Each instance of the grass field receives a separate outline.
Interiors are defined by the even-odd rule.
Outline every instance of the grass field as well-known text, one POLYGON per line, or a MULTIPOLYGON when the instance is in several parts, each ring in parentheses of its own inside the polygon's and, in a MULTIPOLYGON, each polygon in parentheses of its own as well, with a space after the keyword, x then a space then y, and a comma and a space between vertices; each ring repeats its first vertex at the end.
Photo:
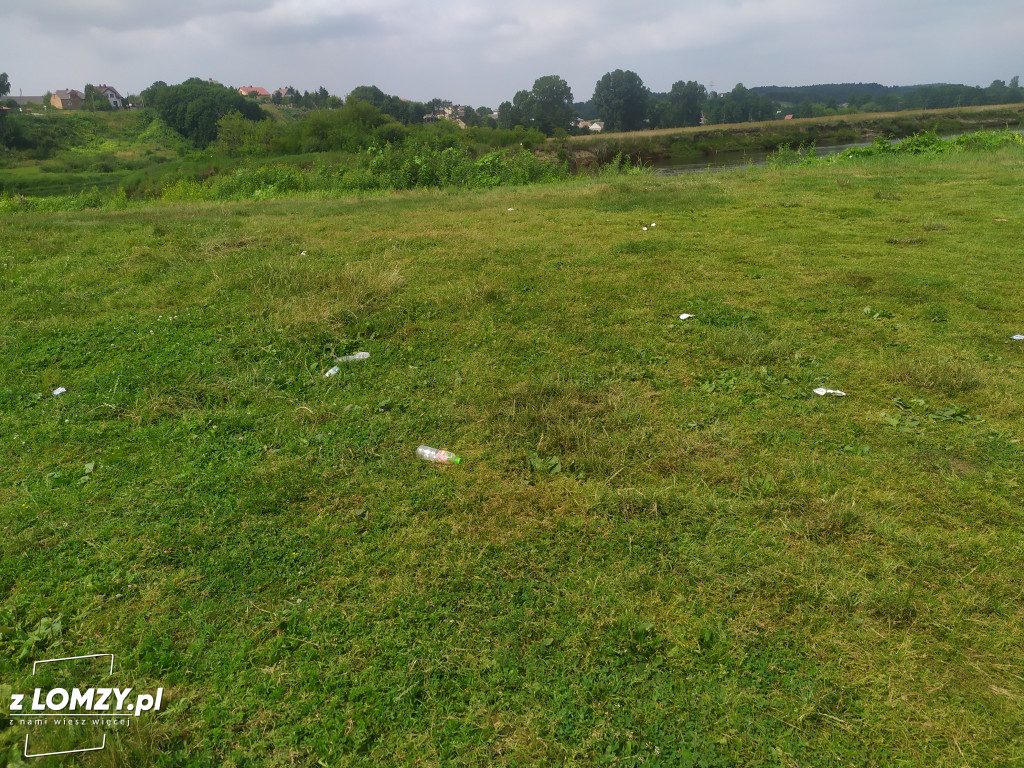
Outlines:
MULTIPOLYGON (((108 735, 108 748, 85 756, 24 761, 34 766, 368 766, 372 765, 991 766, 1024 762, 1024 590, 1021 583, 1024 360, 1021 260, 1023 151, 871 158, 825 167, 656 178, 642 174, 493 191, 406 193, 368 199, 130 205, 123 210, 5 216, 0 227, 0 702, 34 687, 33 660, 113 652, 119 684, 164 691, 164 710, 108 735), (456 451, 464 463, 452 468, 417 461, 419 443, 456 451), (358 351, 371 355, 325 379, 336 356, 358 351), (847 397, 814 396, 814 387, 844 390, 847 397)), ((19 766, 27 728, 0 720, 0 756, 19 766)), ((37 735, 54 749, 73 749, 74 735, 37 735)))

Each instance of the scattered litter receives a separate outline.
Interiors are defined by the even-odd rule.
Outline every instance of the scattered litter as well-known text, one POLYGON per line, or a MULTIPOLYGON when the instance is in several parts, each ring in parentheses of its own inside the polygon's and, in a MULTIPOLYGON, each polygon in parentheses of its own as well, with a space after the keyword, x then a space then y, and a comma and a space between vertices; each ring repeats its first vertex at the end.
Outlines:
POLYGON ((58 396, 66 392, 66 388, 62 387, 59 387, 52 391, 53 396, 58 396))
MULTIPOLYGON (((370 357, 369 352, 361 351, 351 355, 335 358, 337 363, 349 362, 366 359, 370 357)), ((340 367, 336 365, 329 370, 323 375, 326 377, 331 377, 335 375, 340 371, 340 367)))
POLYGON ((515 210, 515 209, 511 207, 507 209, 510 213, 511 212, 515 210))
POLYGON ((1005 218, 995 218, 994 221, 999 222, 1006 222, 1009 220, 1005 218))
POLYGON ((1012 335, 1011 339, 1021 341, 1019 340, 1024 340, 1024 335, 1020 334, 1017 334, 1013 336, 1012 335))
POLYGON ((352 355, 345 356, 337 358, 335 362, 347 362, 366 359, 371 355, 363 350, 352 355))
POLYGON ((847 396, 845 392, 839 390, 827 389, 823 387, 813 389, 814 393, 820 396, 823 396, 828 394, 840 397, 847 396))
POLYGON ((300 256, 304 256, 303 257, 307 256, 307 251, 303 250, 302 252, 301 250, 300 256))
POLYGON ((643 226, 642 229, 644 231, 648 231, 648 227, 647 226, 643 226))
POLYGON ((417 450, 417 456, 421 459, 434 462, 446 464, 461 464, 461 458, 446 450, 435 449, 424 445, 420 445, 417 450))
POLYGON ((652 228, 656 226, 656 223, 652 222, 650 225, 651 228, 652 226, 652 228))
POLYGON ((681 320, 686 320, 695 317, 694 315, 686 313, 684 313, 679 316, 680 321, 681 320))

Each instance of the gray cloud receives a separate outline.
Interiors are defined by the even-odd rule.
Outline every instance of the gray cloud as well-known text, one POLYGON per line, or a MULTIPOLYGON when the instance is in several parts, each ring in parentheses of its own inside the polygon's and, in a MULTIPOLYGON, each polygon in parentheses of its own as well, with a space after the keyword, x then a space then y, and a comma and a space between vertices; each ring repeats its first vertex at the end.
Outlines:
POLYGON ((321 85, 342 96, 359 84, 375 84, 388 92, 415 99, 444 98, 494 107, 545 74, 559 74, 569 82, 578 100, 589 98, 600 75, 615 68, 634 69, 654 90, 667 90, 676 79, 693 79, 725 91, 736 83, 797 85, 834 81, 879 81, 887 84, 947 81, 984 84, 1018 74, 1017 41, 1024 32, 1024 17, 1017 0, 981 0, 968 6, 957 0, 909 0, 899 3, 866 0, 858 5, 817 0, 642 0, 626 6, 619 0, 519 0, 514 3, 479 0, 186 0, 166 4, 136 0, 34 0, 5 16, 5 60, 13 87, 28 92, 75 86, 78 79, 110 82, 125 91, 137 91, 158 78, 173 83, 197 74, 235 85, 251 83, 271 88, 286 84, 311 90, 321 85))

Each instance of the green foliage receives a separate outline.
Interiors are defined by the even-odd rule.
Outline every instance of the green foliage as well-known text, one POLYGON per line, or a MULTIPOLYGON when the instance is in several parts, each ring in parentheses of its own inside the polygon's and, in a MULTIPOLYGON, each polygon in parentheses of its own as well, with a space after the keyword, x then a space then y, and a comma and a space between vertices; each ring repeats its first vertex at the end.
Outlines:
POLYGON ((644 127, 650 93, 638 75, 631 71, 616 70, 605 74, 597 83, 592 100, 595 107, 605 123, 605 131, 629 131, 638 130, 644 127))
POLYGON ((346 102, 359 101, 369 104, 379 109, 383 114, 387 115, 403 125, 412 125, 421 123, 424 116, 429 110, 425 104, 419 102, 404 100, 397 96, 388 95, 375 86, 359 86, 349 93, 346 102))
POLYGON ((941 154, 949 152, 976 151, 989 151, 1012 145, 1019 146, 1024 145, 1024 136, 1016 131, 1002 130, 1004 131, 979 131, 955 137, 944 139, 940 137, 933 131, 921 132, 895 143, 883 137, 876 138, 869 146, 852 148, 838 154, 822 159, 828 162, 835 162, 839 160, 886 155, 896 155, 941 154))
POLYGON ((205 148, 217 138, 218 121, 234 110, 248 120, 256 121, 265 119, 265 114, 257 104, 234 90, 221 85, 196 78, 191 78, 178 85, 169 86, 159 81, 141 93, 146 105, 153 108, 169 126, 201 148, 205 148))
POLYGON ((114 109, 107 97, 102 93, 92 84, 87 84, 84 89, 83 100, 81 109, 88 111, 113 111, 114 109))
POLYGON ((210 148, 213 152, 220 152, 232 157, 249 156, 264 156, 272 153, 276 146, 280 146, 282 137, 287 132, 288 128, 270 120, 253 121, 245 118, 238 111, 232 111, 217 121, 217 138, 210 148))
POLYGON ((303 152, 319 152, 336 151, 359 152, 374 142, 374 132, 380 127, 396 123, 371 104, 351 98, 341 108, 311 113, 301 124, 301 144, 303 152))
POLYGON ((557 130, 567 131, 575 112, 572 92, 566 81, 555 74, 536 79, 531 92, 532 120, 535 127, 549 137, 557 130))

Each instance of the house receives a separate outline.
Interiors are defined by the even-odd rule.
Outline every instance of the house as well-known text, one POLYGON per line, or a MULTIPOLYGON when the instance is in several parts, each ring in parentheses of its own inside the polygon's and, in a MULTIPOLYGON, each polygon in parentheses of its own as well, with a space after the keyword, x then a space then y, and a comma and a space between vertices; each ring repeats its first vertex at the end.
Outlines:
POLYGON ((454 122, 464 129, 466 125, 463 119, 465 116, 465 107, 460 105, 449 105, 442 106, 423 116, 423 123, 433 123, 439 120, 448 120, 454 122))
POLYGON ((65 90, 58 90, 53 93, 50 100, 50 105, 58 109, 63 109, 67 110, 79 108, 84 100, 84 93, 73 89, 67 89, 65 90))
POLYGON ((128 105, 125 99, 121 96, 117 90, 110 86, 106 85, 98 85, 96 87, 97 91, 106 97, 110 103, 115 109, 127 107, 128 105))
POLYGON ((238 92, 245 96, 249 96, 254 94, 258 97, 262 98, 263 97, 270 98, 271 94, 264 88, 250 85, 237 88, 238 92))
POLYGON ((10 96, 5 98, 4 100, 14 100, 21 109, 27 108, 29 104, 44 105, 47 103, 42 95, 38 96, 10 96))
POLYGON ((601 132, 604 127, 604 121, 595 121, 590 123, 589 128, 590 132, 601 132))

